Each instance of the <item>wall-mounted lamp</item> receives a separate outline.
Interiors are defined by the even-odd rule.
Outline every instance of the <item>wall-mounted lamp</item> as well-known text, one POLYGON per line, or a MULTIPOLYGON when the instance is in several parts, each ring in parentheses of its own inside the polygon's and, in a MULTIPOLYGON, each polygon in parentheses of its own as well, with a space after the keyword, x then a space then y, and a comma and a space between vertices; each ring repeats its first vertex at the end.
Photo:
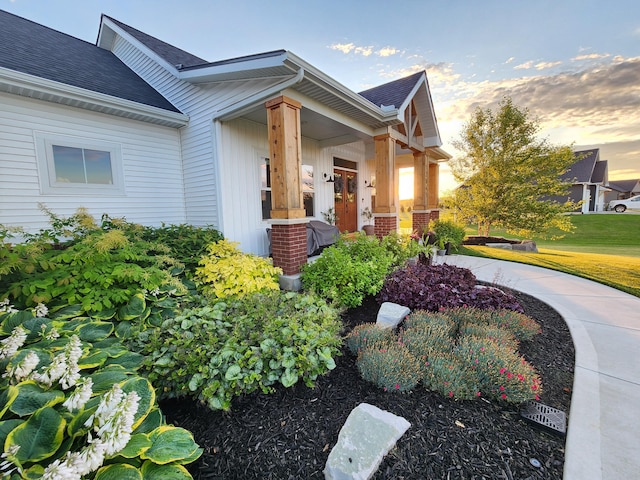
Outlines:
POLYGON ((364 182, 365 187, 368 188, 374 188, 375 186, 373 181, 368 182, 366 179, 364 182))
POLYGON ((329 183, 334 183, 335 181, 334 177, 326 173, 324 173, 323 176, 324 177, 326 182, 329 183))

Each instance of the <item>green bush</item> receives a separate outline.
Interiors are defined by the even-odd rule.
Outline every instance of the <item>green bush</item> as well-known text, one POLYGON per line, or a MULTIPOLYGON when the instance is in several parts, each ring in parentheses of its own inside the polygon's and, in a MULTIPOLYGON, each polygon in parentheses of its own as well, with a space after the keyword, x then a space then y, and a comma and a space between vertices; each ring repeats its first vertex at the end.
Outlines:
POLYGON ((506 309, 488 310, 469 307, 461 308, 445 309, 440 312, 453 319, 460 325, 477 325, 503 329, 508 331, 519 341, 525 341, 532 340, 536 335, 540 333, 540 326, 532 319, 525 314, 506 309))
POLYGON ((0 308, 0 422, 0 439, 4 447, 3 475, 21 469, 21 476, 14 474, 10 478, 119 478, 123 467, 142 479, 142 472, 153 468, 159 478, 192 478, 183 465, 194 461, 203 453, 187 430, 165 424, 164 417, 157 406, 155 390, 148 381, 137 373, 142 363, 143 357, 126 349, 113 335, 113 323, 69 315, 63 319, 50 319, 43 305, 37 306, 37 316, 31 311, 16 311, 5 300, 0 308))
POLYGON ((174 318, 167 318, 159 328, 150 328, 140 333, 137 343, 147 357, 146 367, 150 380, 160 388, 165 396, 172 397, 189 395, 206 402, 213 409, 229 409, 233 397, 259 389, 268 394, 277 382, 288 387, 301 380, 311 387, 317 377, 336 367, 333 357, 339 353, 341 324, 336 310, 317 297, 292 293, 271 292, 246 296, 241 299, 186 309, 174 318))
POLYGON ((107 308, 116 308, 128 302, 132 296, 143 291, 154 291, 167 285, 181 294, 186 291, 184 285, 172 274, 181 272, 182 266, 168 255, 165 247, 141 241, 131 242, 122 231, 115 229, 103 232, 99 230, 90 232, 64 249, 54 249, 44 244, 20 244, 12 247, 12 265, 0 280, 0 291, 8 292, 20 308, 32 307, 40 303, 45 303, 53 310, 67 305, 80 304, 85 312, 97 312, 107 308))
POLYGON ((237 297, 269 290, 279 290, 278 276, 282 274, 282 270, 278 267, 274 267, 270 260, 254 255, 242 253, 237 247, 237 243, 221 240, 211 244, 207 248, 208 253, 198 262, 201 266, 196 269, 195 280, 197 285, 201 287, 204 294, 212 299, 221 299, 229 297, 237 297))
POLYGON ((361 305, 365 295, 375 295, 379 291, 394 262, 394 256, 374 237, 359 233, 353 240, 341 238, 337 243, 323 251, 321 256, 314 262, 302 266, 301 280, 304 288, 332 301, 343 307, 351 308, 361 305))
POLYGON ((429 390, 437 392, 446 397, 454 398, 460 400, 465 400, 472 399, 480 395, 480 391, 476 377, 472 368, 465 364, 455 355, 450 352, 445 352, 422 365, 422 380, 426 388, 429 390))
POLYGON ((386 391, 395 392, 402 392, 412 390, 416 387, 420 379, 421 371, 419 361, 403 344, 382 342, 368 346, 360 351, 357 361, 357 367, 363 379, 373 383, 386 391))
POLYGON ((352 354, 357 355, 362 350, 368 346, 377 343, 390 341, 394 338, 393 330, 380 327, 374 323, 365 323, 355 326, 349 333, 346 338, 346 344, 352 354))
POLYGON ((429 222, 429 230, 435 233, 435 238, 437 243, 444 242, 444 243, 449 242, 452 248, 457 251, 466 235, 465 227, 451 220, 436 219, 429 222))

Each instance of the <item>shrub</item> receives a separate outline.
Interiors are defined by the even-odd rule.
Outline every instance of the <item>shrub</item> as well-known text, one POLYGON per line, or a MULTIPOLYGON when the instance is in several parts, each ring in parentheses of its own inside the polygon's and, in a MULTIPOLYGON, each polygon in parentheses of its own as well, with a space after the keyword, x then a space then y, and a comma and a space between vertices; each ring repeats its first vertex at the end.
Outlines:
POLYGON ((341 324, 336 310, 317 297, 292 293, 271 292, 246 296, 240 299, 186 309, 174 318, 167 318, 159 328, 149 329, 140 333, 138 343, 148 358, 145 364, 150 380, 162 388, 163 395, 170 397, 189 395, 206 402, 213 409, 230 409, 232 397, 260 389, 267 394, 277 382, 288 387, 301 380, 311 387, 317 377, 336 367, 333 357, 339 353, 341 324))
POLYGON ((464 226, 458 224, 451 220, 436 219, 429 222, 429 230, 435 234, 436 243, 442 241, 451 243, 451 247, 457 251, 466 235, 464 226))
POLYGON ((479 308, 469 308, 442 309, 440 313, 447 316, 462 325, 473 325, 484 326, 493 329, 497 328, 505 330, 509 332, 519 341, 524 341, 533 339, 536 335, 540 333, 540 326, 532 319, 525 314, 506 309, 492 310, 483 310, 479 308))
POLYGON ((442 322, 434 321, 434 322, 417 326, 408 326, 400 332, 400 340, 411 352, 422 361, 428 361, 436 356, 440 355, 444 352, 450 351, 452 343, 454 339, 451 322, 442 322))
POLYGON ((173 274, 182 270, 182 266, 166 254, 167 248, 141 241, 130 241, 121 230, 98 231, 88 233, 67 248, 60 250, 41 244, 22 244, 13 246, 13 267, 0 281, 0 291, 7 291, 21 308, 33 307, 39 303, 45 303, 53 310, 67 305, 80 304, 85 312, 97 312, 107 308, 116 308, 128 302, 132 296, 145 290, 152 291, 167 285, 182 294, 186 291, 183 285, 173 274))
POLYGON ((352 354, 356 355, 365 348, 370 345, 382 342, 390 341, 394 338, 393 330, 381 328, 374 323, 365 323, 355 326, 346 338, 346 344, 352 354))
POLYGON ((221 240, 211 244, 207 248, 208 253, 198 262, 201 266, 196 269, 195 282, 201 287, 204 294, 214 299, 220 299, 228 297, 237 297, 269 290, 279 290, 278 276, 282 274, 282 269, 273 266, 270 260, 254 255, 242 253, 237 247, 237 243, 221 240))
POLYGON ((148 380, 138 375, 137 371, 142 363, 142 356, 129 351, 112 336, 115 327, 110 323, 76 316, 57 321, 46 317, 46 308, 38 305, 37 316, 32 311, 17 311, 4 302, 0 315, 0 369, 3 373, 0 383, 0 422, 3 426, 0 435, 4 448, 2 471, 8 476, 12 470, 21 469, 22 475, 13 478, 93 478, 98 468, 101 478, 118 478, 124 467, 142 479, 142 471, 154 470, 158 477, 192 478, 183 465, 198 459, 202 452, 188 431, 165 424, 163 415, 157 407, 155 391, 148 380))
POLYGON ((301 277, 303 287, 344 307, 351 308, 361 305, 365 296, 378 293, 394 261, 393 257, 380 242, 377 238, 359 234, 352 240, 340 239, 337 243, 323 251, 321 256, 313 263, 303 265, 301 277))
POLYGON ((437 311, 443 308, 452 308, 466 306, 484 308, 508 308, 522 310, 515 297, 494 289, 475 288, 476 280, 470 270, 446 264, 440 265, 428 265, 420 263, 414 266, 410 266, 397 270, 387 277, 381 290, 377 297, 378 302, 392 302, 404 305, 414 310, 424 310, 437 311))
POLYGON ((478 385, 483 394, 510 403, 520 403, 528 400, 537 399, 541 392, 541 381, 534 368, 522 357, 516 351, 489 339, 474 337, 462 337, 454 353, 466 367, 474 371, 478 379, 478 385))
POLYGON ((422 381, 427 389, 437 392, 446 397, 462 400, 476 398, 479 394, 479 388, 477 378, 472 368, 460 361, 458 357, 453 355, 450 351, 438 356, 423 364, 422 381))
POLYGON ((382 342, 368 347, 360 351, 357 361, 357 367, 363 379, 373 383, 387 391, 396 392, 402 392, 414 389, 420 380, 420 365, 418 359, 405 347, 397 343, 388 343, 382 342))

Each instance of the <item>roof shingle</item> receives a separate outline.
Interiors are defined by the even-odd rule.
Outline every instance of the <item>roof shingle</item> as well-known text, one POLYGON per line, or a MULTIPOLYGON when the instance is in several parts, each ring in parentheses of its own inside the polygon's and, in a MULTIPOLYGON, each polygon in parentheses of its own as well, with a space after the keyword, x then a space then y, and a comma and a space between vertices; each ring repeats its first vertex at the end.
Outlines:
POLYGON ((424 71, 420 71, 407 77, 402 78, 358 93, 373 103, 378 106, 392 106, 398 109, 404 102, 422 76, 425 76, 424 71))

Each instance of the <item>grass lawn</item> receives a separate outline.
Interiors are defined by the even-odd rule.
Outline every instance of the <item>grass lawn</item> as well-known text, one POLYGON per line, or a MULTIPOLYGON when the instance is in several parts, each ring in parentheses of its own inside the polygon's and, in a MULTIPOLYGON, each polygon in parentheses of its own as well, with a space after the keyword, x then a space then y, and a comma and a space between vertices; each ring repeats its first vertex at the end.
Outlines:
MULTIPOLYGON (((572 274, 608 285, 636 296, 640 297, 640 215, 625 214, 572 215, 572 223, 576 228, 574 233, 567 234, 564 238, 556 240, 547 240, 535 238, 540 253, 529 253, 484 247, 464 247, 460 253, 531 264, 572 274)), ((492 229, 490 233, 494 236, 514 237, 498 229, 492 229)), ((476 230, 469 228, 467 234, 475 234, 476 230)))

